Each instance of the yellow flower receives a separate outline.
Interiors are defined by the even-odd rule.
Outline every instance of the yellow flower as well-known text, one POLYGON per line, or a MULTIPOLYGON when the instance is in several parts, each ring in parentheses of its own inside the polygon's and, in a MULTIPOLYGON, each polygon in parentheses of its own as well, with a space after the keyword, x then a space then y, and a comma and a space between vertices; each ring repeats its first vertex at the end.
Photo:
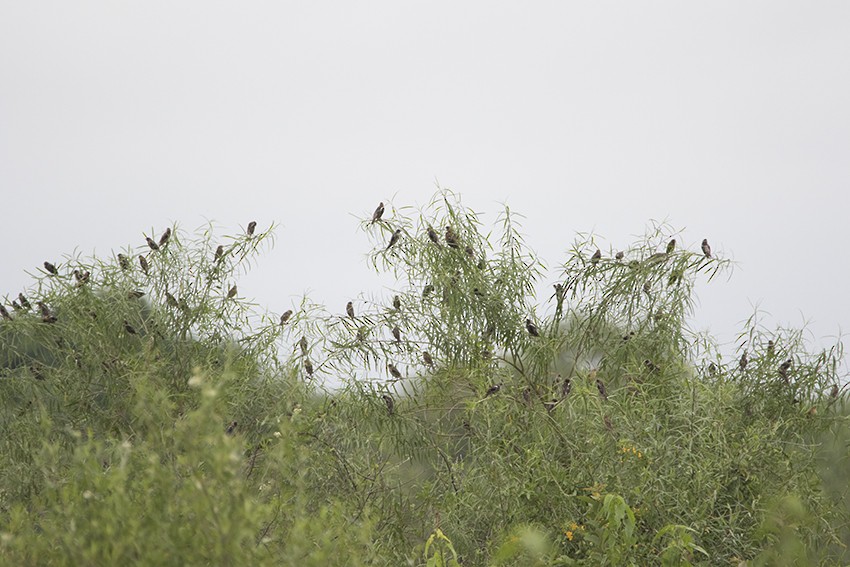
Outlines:
POLYGON ((572 541, 574 536, 573 533, 573 531, 567 531, 566 534, 567 539, 570 541, 572 541))

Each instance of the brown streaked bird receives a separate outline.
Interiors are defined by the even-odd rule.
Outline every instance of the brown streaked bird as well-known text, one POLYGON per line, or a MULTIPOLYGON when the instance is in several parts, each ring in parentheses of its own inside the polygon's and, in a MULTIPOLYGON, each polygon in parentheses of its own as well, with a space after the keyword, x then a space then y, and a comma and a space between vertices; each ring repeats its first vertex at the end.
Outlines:
POLYGON ((400 310, 401 308, 401 301, 399 296, 395 294, 393 301, 393 306, 396 310, 400 310))
POLYGON ((402 376, 400 372, 394 364, 390 363, 387 366, 388 369, 393 378, 397 380, 401 378, 402 376))
POLYGON ((15 311, 18 311, 23 309, 19 303, 15 300, 14 299, 11 303, 12 306, 15 311))
POLYGON ((129 269, 130 269, 130 260, 123 254, 119 253, 117 256, 119 261, 120 268, 125 271, 129 269))
POLYGON ((42 317, 42 322, 50 324, 55 323, 56 323, 58 319, 55 315, 50 314, 46 316, 42 317))
POLYGON ((395 326, 392 330, 392 334, 398 344, 401 342, 401 332, 399 327, 395 326))
POLYGON ((701 246, 702 250, 703 253, 706 258, 710 258, 712 257, 712 253, 711 248, 707 240, 708 239, 703 239, 701 246))
POLYGON ((233 435, 238 425, 238 422, 234 420, 227 426, 226 430, 226 434, 229 435, 233 435))
POLYGON ((601 380, 597 378, 596 381, 596 385, 600 395, 602 399, 607 401, 608 400, 608 396, 606 388, 604 384, 601 380))
POLYGON ((348 316, 352 319, 356 318, 355 317, 355 313, 354 311, 353 302, 352 301, 348 301, 346 305, 346 312, 348 316))
POLYGON ((445 230, 445 239, 448 245, 453 248, 459 248, 459 240, 457 235, 451 226, 447 226, 445 230))
POLYGON ((422 353, 422 357, 423 361, 427 366, 431 367, 435 364, 431 355, 427 350, 422 353))
POLYGON ((159 241, 159 246, 164 246, 168 241, 172 233, 172 232, 171 228, 167 228, 162 235, 159 241))
POLYGON ((375 210, 372 216, 371 225, 378 221, 380 221, 385 209, 384 207, 384 203, 380 202, 378 206, 375 210))
POLYGON ((437 233, 433 228, 432 226, 428 226, 427 230, 427 234, 430 240, 434 243, 439 245, 439 237, 437 233))
POLYGON ((41 313, 42 317, 47 317, 51 314, 49 309, 47 305, 43 302, 38 300, 37 305, 41 313))
POLYGON ((254 233, 256 228, 257 222, 255 221, 250 221, 247 227, 247 235, 252 237, 254 233))
POLYGON ((134 327, 126 320, 124 320, 124 329, 125 329, 127 333, 135 335, 136 331, 134 327))
POLYGON ((597 263, 601 260, 602 256, 601 250, 597 249, 595 253, 591 256, 590 261, 593 265, 597 263))
POLYGON ((293 312, 292 310, 287 310, 281 315, 280 320, 280 324, 283 325, 288 321, 291 316, 292 316, 293 312))
POLYGON ((615 256, 615 259, 619 261, 623 259, 624 257, 624 252, 622 251, 618 251, 615 256))
POLYGON ((3 319, 8 320, 12 320, 11 316, 5 307, 6 306, 0 305, 0 315, 3 319))
POLYGON ((830 392, 829 397, 833 399, 837 398, 839 394, 839 386, 836 384, 834 384, 831 389, 830 392))
POLYGON ((562 399, 566 399, 569 395, 571 391, 572 387, 571 379, 568 377, 563 380, 561 387, 562 399))
POLYGON ((144 256, 140 255, 138 257, 141 269, 146 275, 148 274, 149 266, 147 261, 144 256))
POLYGON ((127 293, 127 297, 130 299, 138 299, 144 296, 145 294, 144 292, 137 290, 132 290, 127 293))
POLYGON ((219 245, 216 249, 214 255, 214 259, 217 263, 223 256, 224 252, 224 247, 223 245, 219 245))
POLYGON ((177 308, 179 304, 178 303, 177 299, 170 293, 166 291, 165 293, 166 303, 169 306, 173 308, 177 308))
POLYGON ((299 341, 299 346, 303 356, 307 354, 308 347, 308 343, 306 338, 307 337, 302 335, 301 339, 299 341))
POLYGON ((238 291, 236 284, 229 289, 229 290, 227 294, 227 298, 230 299, 234 298, 237 295, 238 291))
POLYGON ((746 367, 748 363, 748 356, 746 350, 742 355, 739 360, 739 368, 742 372, 746 367))
POLYGON ((668 242, 665 253, 669 255, 673 253, 676 247, 677 243, 675 237, 668 242))
POLYGON ((146 236, 146 240, 147 244, 151 250, 155 251, 159 250, 159 245, 151 238, 146 236))
POLYGON ((51 263, 47 261, 46 260, 43 264, 46 271, 53 275, 57 275, 58 272, 54 264, 51 263))
POLYGON ((387 394, 383 394, 382 397, 386 405, 389 416, 394 414, 394 401, 392 397, 387 394))
POLYGON ((73 270, 73 274, 79 285, 85 284, 89 280, 91 273, 88 271, 83 272, 78 269, 73 270))
POLYGON ((305 358, 304 363, 304 367, 306 372, 309 377, 313 377, 314 369, 312 363, 309 358, 305 358))
POLYGON ((473 249, 471 246, 467 246, 464 249, 465 252, 468 258, 474 258, 475 254, 473 249))
POLYGON ((30 309, 31 305, 27 298, 21 293, 18 293, 18 298, 22 307, 26 309, 30 309))
POLYGON ((532 337, 538 337, 540 336, 538 327, 530 319, 526 319, 525 325, 528 332, 532 337))
POLYGON ((391 237, 391 238, 387 247, 386 250, 388 250, 394 246, 399 240, 402 234, 402 230, 400 229, 396 229, 391 237))
POLYGON ((780 375, 786 383, 788 382, 789 372, 792 365, 792 359, 789 358, 780 365, 778 371, 780 375))
POLYGON ((497 393, 501 390, 502 386, 501 384, 495 384, 491 386, 490 386, 486 392, 484 397, 486 398, 497 393))

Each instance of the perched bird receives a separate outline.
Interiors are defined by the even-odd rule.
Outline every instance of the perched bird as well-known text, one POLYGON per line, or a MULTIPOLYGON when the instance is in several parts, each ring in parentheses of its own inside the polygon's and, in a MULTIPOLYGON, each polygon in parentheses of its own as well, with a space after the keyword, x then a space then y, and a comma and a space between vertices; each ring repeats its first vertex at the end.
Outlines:
POLYGON ((422 295, 423 299, 427 297, 429 295, 434 291, 434 286, 431 284, 427 284, 423 289, 422 295))
POLYGON ((609 416, 608 415, 604 415, 603 417, 603 421, 606 428, 609 432, 613 432, 614 427, 612 422, 609 416))
POLYGON ((159 246, 152 238, 148 237, 146 237, 146 241, 151 250, 155 251, 159 250, 159 246))
POLYGON ((644 364, 648 371, 654 373, 659 371, 660 369, 655 363, 649 359, 645 359, 644 364))
POLYGON ((676 239, 674 238, 668 242, 666 249, 666 254, 669 254, 668 255, 673 253, 676 247, 676 239))
POLYGON ((48 307, 44 302, 40 301, 37 304, 40 310, 42 317, 47 317, 51 315, 51 313, 48 307))
POLYGON ((644 292, 649 295, 651 292, 651 285, 649 281, 647 281, 644 283, 643 290, 644 292))
POLYGON ((19 303, 15 300, 13 300, 11 304, 14 310, 17 311, 21 310, 23 309, 19 303))
POLYGON ((432 357, 428 351, 423 351, 422 356, 423 361, 427 366, 431 367, 435 364, 432 357))
POLYGON ((436 231, 430 226, 428 226, 427 230, 427 234, 429 238, 433 243, 438 244, 439 244, 439 237, 436 231))
POLYGON ((713 362, 709 364, 708 369, 709 375, 714 376, 716 376, 717 372, 717 368, 716 364, 713 362))
POLYGON ((474 252, 473 248, 470 246, 465 246, 464 250, 466 254, 469 258, 474 258, 475 253, 474 252))
POLYGON ((79 285, 85 284, 89 280, 91 273, 88 271, 83 272, 76 268, 73 272, 74 276, 77 281, 79 285))
POLYGON ((606 388, 604 384, 600 379, 596 379, 596 385, 600 395, 602 399, 607 401, 608 397, 606 388))
POLYGON ((373 224, 381 219, 384 212, 384 205, 381 201, 378 206, 373 213, 371 223, 373 224))
POLYGON ((477 265, 477 267, 479 270, 483 270, 486 266, 486 261, 483 257, 482 259, 480 259, 477 265))
POLYGON ((562 303, 565 296, 565 290, 563 284, 559 283, 553 284, 554 290, 554 294, 549 299, 555 298, 558 303, 562 303))
POLYGON ((54 264, 51 263, 47 261, 46 260, 43 264, 46 270, 46 271, 53 275, 57 275, 57 270, 54 264))
POLYGON ((386 249, 387 250, 388 250, 396 244, 400 238, 402 234, 402 230, 400 229, 396 229, 391 237, 390 241, 386 249))
POLYGON ((172 233, 172 232, 171 228, 167 228, 162 235, 159 241, 159 246, 164 246, 168 241, 172 233))
POLYGON ((708 239, 703 239, 701 246, 702 250, 703 253, 706 258, 710 258, 712 257, 712 253, 711 248, 707 240, 708 239))
POLYGON ((457 235, 451 226, 447 226, 445 232, 445 239, 448 245, 453 248, 459 248, 459 240, 457 235))
POLYGON ((130 260, 123 254, 119 253, 118 256, 119 264, 122 270, 126 271, 126 270, 130 269, 130 260))
POLYGON ((236 284, 229 289, 227 296, 228 300, 233 298, 237 295, 238 291, 236 284))
POLYGON ((247 235, 251 237, 254 233, 257 223, 256 221, 250 221, 247 227, 247 235))
POLYGON ((127 293, 127 297, 130 299, 138 299, 144 296, 145 294, 144 292, 137 290, 132 290, 127 293))
POLYGON ((127 333, 132 334, 136 334, 136 331, 134 327, 126 320, 124 320, 124 327, 127 333))
POLYGON ((177 308, 179 304, 177 300, 173 295, 166 291, 165 293, 166 303, 169 306, 173 308, 177 308))
POLYGON ((497 393, 501 390, 502 385, 500 384, 496 384, 491 386, 490 386, 486 392, 484 397, 486 398, 497 393))
POLYGON ((401 301, 399 296, 395 294, 393 301, 393 306, 396 310, 400 310, 401 308, 401 301))
POLYGON ((392 397, 387 394, 383 394, 382 397, 387 407, 387 410, 389 415, 393 415, 394 413, 394 401, 392 397))
POLYGON ((392 334, 398 344, 401 340, 401 332, 398 326, 395 326, 392 330, 392 334))
POLYGON ((602 254, 600 249, 597 249, 595 253, 591 256, 590 263, 594 264, 598 263, 601 259, 602 258, 602 254))
POLYGON ((773 340, 769 340, 767 346, 767 355, 770 357, 774 356, 775 352, 775 345, 773 340))
POLYGON ((562 381, 561 389, 562 399, 566 399, 569 395, 571 391, 572 387, 571 379, 568 377, 562 381))
POLYGON ((619 261, 620 260, 622 260, 624 256, 624 252, 622 251, 618 251, 615 256, 615 259, 619 261))
POLYGON ((788 374, 792 364, 792 360, 789 358, 780 365, 778 370, 780 375, 787 384, 788 381, 788 374))
POLYGON ((742 372, 745 369, 748 363, 748 356, 746 350, 742 355, 739 360, 739 368, 742 372))
POLYGON ((394 364, 390 363, 387 366, 388 369, 393 378, 397 380, 401 378, 402 376, 400 372, 394 364))
POLYGON ((0 315, 3 319, 8 320, 12 320, 11 316, 5 307, 6 306, 0 305, 0 315))
POLYGON ((140 255, 138 257, 141 269, 147 276, 148 272, 149 266, 147 261, 144 256, 140 255))
POLYGON ((292 310, 287 310, 281 315, 280 320, 280 324, 283 325, 288 321, 291 316, 292 316, 293 312, 292 310))
POLYGON ((25 309, 30 309, 31 305, 27 299, 23 294, 24 293, 19 293, 18 296, 19 301, 21 306, 25 309))
POLYGON ((214 259, 217 263, 223 256, 224 251, 224 247, 223 245, 219 245, 216 249, 215 253, 214 254, 214 259))
POLYGON ((559 403, 559 401, 555 399, 550 400, 552 401, 544 401, 543 403, 544 407, 548 413, 550 413, 556 408, 559 403))
POLYGON ((538 337, 540 336, 538 327, 529 319, 526 319, 526 328, 529 334, 534 337, 538 337))
POLYGON ((829 394, 830 398, 835 399, 838 397, 839 392, 839 388, 837 384, 834 384, 831 389, 829 394))
POLYGON ((300 339, 298 344, 299 344, 302 354, 302 355, 306 355, 307 353, 308 347, 308 343, 306 338, 307 337, 302 335, 301 339, 300 339))
POLYGON ((352 301, 348 301, 346 305, 346 312, 349 317, 353 319, 355 318, 355 314, 352 301))
POLYGON ((304 367, 306 372, 308 376, 312 377, 314 372, 314 369, 312 363, 309 359, 310 358, 305 358, 304 363, 304 367))
POLYGON ((230 423, 226 429, 226 434, 229 435, 233 435, 235 430, 238 426, 238 422, 234 420, 230 423))

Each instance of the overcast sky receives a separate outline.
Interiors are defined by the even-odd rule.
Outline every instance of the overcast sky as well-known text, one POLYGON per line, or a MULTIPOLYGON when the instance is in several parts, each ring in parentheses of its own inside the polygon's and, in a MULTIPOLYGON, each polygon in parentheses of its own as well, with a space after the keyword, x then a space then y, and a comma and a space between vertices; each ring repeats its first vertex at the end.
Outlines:
POLYGON ((24 272, 77 251, 107 256, 175 222, 190 231, 212 219, 232 233, 251 220, 280 223, 275 247, 240 285, 240 292, 279 313, 308 292, 313 300, 340 308, 357 292, 377 293, 382 284, 364 261, 370 244, 357 226, 382 200, 397 205, 426 205, 439 185, 452 189, 489 224, 495 221, 503 202, 524 216, 525 241, 553 267, 564 260, 577 232, 594 231, 615 247, 627 245, 654 218, 684 229, 684 243, 696 250, 705 236, 719 254, 739 263, 731 279, 700 287, 696 325, 729 342, 757 304, 768 313, 766 324, 799 326, 806 318, 819 345, 850 323, 845 252, 850 234, 850 2, 521 2, 136 2, 0 2, 0 190, 2 197, 0 296, 31 284, 24 272))

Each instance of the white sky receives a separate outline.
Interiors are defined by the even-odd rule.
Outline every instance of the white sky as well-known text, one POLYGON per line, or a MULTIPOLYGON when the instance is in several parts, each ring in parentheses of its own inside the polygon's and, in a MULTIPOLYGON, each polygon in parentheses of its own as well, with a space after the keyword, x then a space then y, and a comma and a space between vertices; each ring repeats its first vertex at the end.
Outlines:
POLYGON ((844 251, 850 234, 850 2, 547 2, 502 4, 494 2, 17 2, 0 0, 0 190, 2 197, 0 296, 31 284, 25 273, 74 251, 108 255, 176 221, 190 231, 211 219, 234 232, 250 220, 281 223, 276 244, 239 290, 279 313, 305 293, 332 308, 363 292, 379 292, 381 283, 364 262, 368 244, 353 215, 370 216, 379 200, 424 206, 439 184, 455 191, 490 224, 504 201, 524 216, 527 241, 552 267, 563 261, 576 232, 595 231, 617 248, 632 242, 652 218, 686 228, 684 241, 695 250, 706 236, 717 253, 740 262, 732 278, 701 287, 697 325, 729 341, 757 304, 771 315, 766 323, 800 325, 805 315, 818 338, 836 334, 850 319, 844 251))

